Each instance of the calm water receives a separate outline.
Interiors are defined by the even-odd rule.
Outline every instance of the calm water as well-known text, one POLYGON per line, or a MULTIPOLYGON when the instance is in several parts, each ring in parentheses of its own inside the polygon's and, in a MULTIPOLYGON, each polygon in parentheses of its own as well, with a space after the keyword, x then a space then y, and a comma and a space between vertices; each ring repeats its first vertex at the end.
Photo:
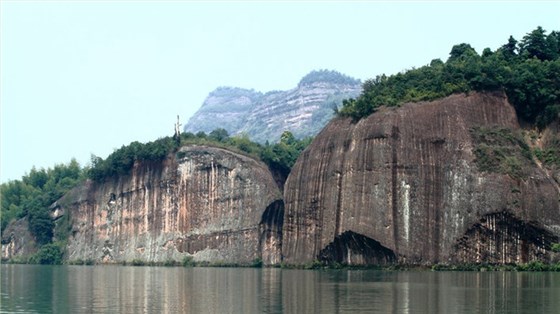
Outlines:
POLYGON ((342 270, 317 271, 303 270, 229 268, 187 268, 104 266, 67 266, 1 265, 1 313, 560 313, 560 273, 474 272, 437 272, 421 271, 401 272, 342 270))

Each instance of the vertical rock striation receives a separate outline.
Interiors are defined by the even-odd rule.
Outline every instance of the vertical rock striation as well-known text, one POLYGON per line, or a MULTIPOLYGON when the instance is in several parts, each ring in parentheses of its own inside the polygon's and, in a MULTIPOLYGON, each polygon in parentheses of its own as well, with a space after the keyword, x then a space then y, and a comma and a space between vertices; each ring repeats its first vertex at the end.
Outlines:
POLYGON ((470 262, 507 263, 549 259, 551 242, 557 242, 560 231, 560 194, 545 172, 528 162, 523 178, 497 172, 480 170, 475 161, 475 144, 471 132, 475 127, 496 127, 519 131, 515 111, 502 94, 475 94, 470 95, 454 95, 438 101, 416 104, 407 104, 397 108, 382 108, 374 114, 355 123, 348 119, 337 118, 329 123, 297 161, 285 185, 285 211, 282 252, 286 263, 301 264, 316 260, 354 264, 384 264, 394 262, 420 264, 470 262))
POLYGON ((88 182, 65 196, 57 203, 65 213, 70 215, 73 227, 68 246, 68 260, 89 259, 105 263, 123 262, 138 259, 149 262, 154 261, 180 260, 186 256, 191 256, 197 261, 247 264, 262 258, 265 264, 278 262, 280 254, 271 254, 279 251, 282 222, 276 216, 283 214, 283 204, 279 190, 266 166, 251 158, 222 149, 203 146, 185 146, 164 162, 136 164, 130 175, 107 179, 104 183, 88 182))

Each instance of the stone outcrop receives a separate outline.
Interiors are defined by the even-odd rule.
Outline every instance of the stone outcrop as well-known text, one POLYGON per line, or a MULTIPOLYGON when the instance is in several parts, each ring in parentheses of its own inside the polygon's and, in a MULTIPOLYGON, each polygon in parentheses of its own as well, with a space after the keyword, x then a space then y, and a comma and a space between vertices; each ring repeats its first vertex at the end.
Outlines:
POLYGON ((334 112, 333 108, 341 104, 343 99, 355 97, 361 92, 361 82, 334 71, 314 71, 304 77, 296 87, 285 91, 271 91, 264 94, 253 90, 228 87, 221 87, 210 93, 199 110, 193 115, 185 126, 184 131, 195 133, 202 131, 208 133, 217 128, 223 128, 231 135, 247 134, 254 141, 262 143, 268 141, 272 143, 277 142, 284 131, 291 131, 297 139, 316 135, 328 122, 333 116, 334 112))
POLYGON ((285 264, 304 264, 316 260, 360 265, 365 264, 409 263, 414 264, 490 262, 494 263, 524 263, 534 260, 549 261, 551 244, 558 241, 560 230, 560 194, 553 178, 529 159, 520 171, 514 159, 504 156, 507 165, 523 175, 507 174, 508 169, 480 169, 475 152, 477 143, 473 141, 473 129, 484 127, 520 132, 515 112, 503 94, 473 94, 469 95, 454 95, 438 101, 404 105, 398 108, 382 108, 374 114, 355 123, 351 119, 337 118, 329 123, 297 161, 286 183, 284 195, 285 209, 282 252, 285 264))
POLYGON ((22 258, 24 259, 37 252, 37 245, 29 230, 29 223, 27 217, 11 222, 1 235, 1 242, 2 246, 1 259, 6 260, 22 258))
POLYGON ((248 264, 262 259, 265 264, 279 263, 282 225, 283 205, 281 194, 266 165, 249 157, 218 148, 203 146, 186 146, 162 162, 144 163, 135 164, 130 175, 109 178, 103 183, 88 182, 73 190, 56 203, 55 210, 70 216, 73 228, 68 243, 67 260, 92 260, 103 263, 129 262, 136 259, 148 262, 180 261, 188 255, 195 260, 213 263, 227 263, 248 264))

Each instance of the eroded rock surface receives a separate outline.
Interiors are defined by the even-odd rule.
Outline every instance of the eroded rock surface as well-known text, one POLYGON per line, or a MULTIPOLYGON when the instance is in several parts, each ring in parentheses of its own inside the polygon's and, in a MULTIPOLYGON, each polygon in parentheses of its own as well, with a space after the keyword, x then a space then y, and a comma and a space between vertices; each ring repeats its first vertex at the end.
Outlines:
POLYGON ((248 157, 218 148, 202 146, 186 146, 162 163, 143 163, 135 165, 130 175, 109 179, 102 183, 89 182, 67 194, 58 204, 71 217, 73 228, 68 245, 68 260, 93 260, 104 263, 129 262, 136 259, 148 262, 174 260, 179 261, 186 256, 192 256, 195 261, 200 261, 247 264, 261 258, 265 264, 279 262, 279 255, 269 252, 279 252, 281 223, 275 215, 284 214, 281 194, 268 169, 264 164, 248 157))
POLYGON ((4 260, 24 258, 28 257, 37 252, 37 245, 29 230, 28 218, 22 218, 9 224, 2 234, 1 237, 1 246, 2 248, 1 259, 4 260))
POLYGON ((547 261, 550 257, 550 243, 557 242, 560 231, 560 194, 550 175, 529 161, 518 173, 515 160, 505 159, 518 176, 508 174, 509 168, 483 171, 476 165, 472 132, 477 126, 520 131, 514 109, 502 94, 473 94, 468 96, 454 95, 435 102, 403 105, 399 108, 383 108, 374 114, 354 124, 351 119, 338 118, 330 122, 297 161, 285 185, 285 213, 282 250, 285 263, 302 264, 317 260, 355 264, 382 264, 394 261, 418 264, 469 262, 521 263, 537 259, 547 261))

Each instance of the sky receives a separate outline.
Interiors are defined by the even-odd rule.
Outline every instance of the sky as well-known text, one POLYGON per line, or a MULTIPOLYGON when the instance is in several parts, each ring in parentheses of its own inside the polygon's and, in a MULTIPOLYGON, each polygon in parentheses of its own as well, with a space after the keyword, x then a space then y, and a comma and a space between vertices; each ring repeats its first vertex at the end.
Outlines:
POLYGON ((480 53, 486 46, 494 50, 506 43, 510 35, 519 40, 540 25, 547 31, 560 30, 560 1, 429 1, 352 1, 348 2, 300 1, 205 1, 22 1, 0 0, 0 182, 19 179, 33 168, 46 168, 75 159, 83 166, 88 164, 92 154, 104 158, 116 149, 133 141, 146 142, 173 135, 177 114, 183 124, 199 109, 208 93, 220 86, 242 87, 263 92, 294 88, 302 77, 313 70, 326 69, 335 70, 363 81, 384 73, 388 75, 428 64, 435 58, 446 60, 453 45, 467 42, 480 53))

